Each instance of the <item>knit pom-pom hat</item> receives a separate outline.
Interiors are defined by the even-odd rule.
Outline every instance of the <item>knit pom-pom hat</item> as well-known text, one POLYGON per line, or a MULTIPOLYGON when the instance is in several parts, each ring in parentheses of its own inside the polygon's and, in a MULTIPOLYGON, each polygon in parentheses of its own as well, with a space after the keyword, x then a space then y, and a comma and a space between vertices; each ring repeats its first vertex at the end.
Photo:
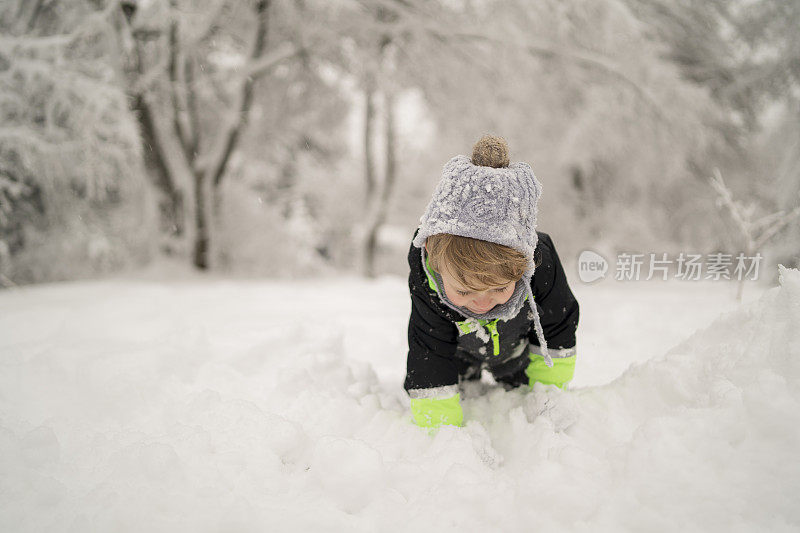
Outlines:
MULTIPOLYGON (((542 192, 542 186, 527 163, 517 162, 509 164, 507 143, 500 137, 485 136, 474 147, 472 160, 462 155, 455 156, 444 165, 441 178, 426 211, 420 219, 420 228, 412 244, 421 249, 421 260, 425 261, 424 243, 429 236, 444 233, 477 239, 507 246, 519 251, 526 257, 527 267, 522 279, 532 313, 536 333, 541 345, 542 355, 548 367, 553 364, 549 353, 531 288, 531 279, 535 270, 534 253, 538 240, 536 230, 537 204, 542 192)), ((439 294, 442 299, 447 299, 442 290, 439 294)))

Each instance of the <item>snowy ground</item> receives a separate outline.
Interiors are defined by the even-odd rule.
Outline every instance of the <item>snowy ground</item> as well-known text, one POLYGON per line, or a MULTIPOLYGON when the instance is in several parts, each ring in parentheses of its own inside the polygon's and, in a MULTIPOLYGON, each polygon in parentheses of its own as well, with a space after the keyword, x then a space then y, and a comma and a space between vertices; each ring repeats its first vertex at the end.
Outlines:
POLYGON ((693 530, 716 531, 797 531, 800 519, 800 271, 784 271, 782 286, 763 292, 748 286, 745 306, 737 307, 730 284, 604 282, 596 287, 572 283, 581 304, 578 371, 571 391, 540 388, 506 392, 486 381, 466 390, 464 428, 444 428, 432 436, 411 424, 402 384, 409 303, 404 279, 289 282, 205 281, 115 281, 50 285, 0 292, 0 531, 484 531, 489 530, 593 531, 693 530))

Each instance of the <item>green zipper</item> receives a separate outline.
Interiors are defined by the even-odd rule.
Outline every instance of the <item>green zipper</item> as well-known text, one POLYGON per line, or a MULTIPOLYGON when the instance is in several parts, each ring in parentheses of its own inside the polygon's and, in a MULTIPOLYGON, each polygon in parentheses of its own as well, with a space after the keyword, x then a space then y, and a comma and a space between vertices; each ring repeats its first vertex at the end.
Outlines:
POLYGON ((479 319, 478 322, 489 330, 491 337, 493 345, 493 355, 499 355, 499 334, 497 330, 497 321, 500 319, 496 319, 489 321, 479 319))

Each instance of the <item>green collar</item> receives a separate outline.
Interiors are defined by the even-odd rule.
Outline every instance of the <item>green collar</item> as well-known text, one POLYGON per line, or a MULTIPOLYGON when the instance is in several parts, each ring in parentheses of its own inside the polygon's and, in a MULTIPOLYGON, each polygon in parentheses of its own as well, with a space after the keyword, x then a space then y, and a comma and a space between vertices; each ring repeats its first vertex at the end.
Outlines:
POLYGON ((429 261, 427 254, 426 253, 425 260, 425 271, 429 286, 433 291, 438 292, 438 291, 433 274, 433 272, 430 266, 429 261))

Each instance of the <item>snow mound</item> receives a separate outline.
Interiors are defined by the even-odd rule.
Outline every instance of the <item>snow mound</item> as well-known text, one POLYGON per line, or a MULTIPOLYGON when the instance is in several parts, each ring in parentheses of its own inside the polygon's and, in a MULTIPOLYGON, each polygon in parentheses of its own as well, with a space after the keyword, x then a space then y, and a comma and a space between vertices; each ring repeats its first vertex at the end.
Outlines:
MULTIPOLYGON (((379 379, 371 364, 348 359, 341 329, 326 317, 308 318, 308 306, 298 306, 295 315, 262 325, 265 337, 254 340, 254 323, 235 322, 199 303, 236 299, 241 306, 253 289, 185 287, 176 299, 173 287, 94 287, 103 299, 77 305, 69 289, 54 287, 17 296, 40 301, 0 315, 0 328, 7 339, 0 362, 0 531, 451 531, 519 530, 572 531, 666 530, 785 531, 800 528, 800 462, 796 459, 800 433, 800 272, 781 268, 780 286, 766 292, 760 300, 724 315, 659 358, 636 365, 610 384, 565 392, 548 386, 508 391, 488 383, 474 383, 464 392, 465 428, 446 427, 432 435, 412 424, 400 380, 379 379), (23 328, 32 317, 46 317, 50 311, 59 325, 38 336, 23 328), (159 302, 159 321, 148 310, 153 301, 159 302), (92 335, 70 324, 93 324, 92 335)), ((373 321, 371 335, 395 334, 373 321)), ((404 353, 388 353, 402 369, 404 353)))

